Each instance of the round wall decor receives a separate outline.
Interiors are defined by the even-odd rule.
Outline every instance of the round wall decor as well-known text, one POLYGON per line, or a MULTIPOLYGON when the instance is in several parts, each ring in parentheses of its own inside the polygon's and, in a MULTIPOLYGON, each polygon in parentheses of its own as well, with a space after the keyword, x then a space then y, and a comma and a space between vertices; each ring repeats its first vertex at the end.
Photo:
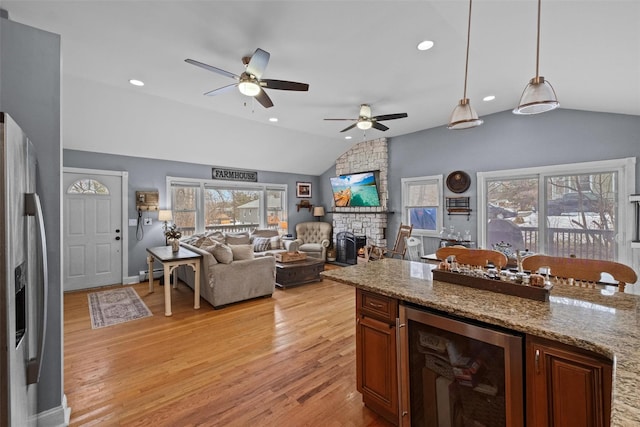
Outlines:
POLYGON ((454 171, 447 176, 446 183, 447 187, 451 192, 456 193, 462 193, 468 190, 471 184, 471 180, 469 176, 466 172, 462 171, 454 171))

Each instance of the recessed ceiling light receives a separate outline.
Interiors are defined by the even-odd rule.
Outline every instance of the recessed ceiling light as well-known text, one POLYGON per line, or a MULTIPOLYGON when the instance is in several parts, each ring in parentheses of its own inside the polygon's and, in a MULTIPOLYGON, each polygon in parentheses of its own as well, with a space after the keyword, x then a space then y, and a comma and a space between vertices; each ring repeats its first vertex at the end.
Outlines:
POLYGON ((348 140, 352 139, 352 136, 345 136, 345 139, 348 140))
POLYGON ((131 79, 130 78, 129 83, 135 86, 144 86, 144 82, 141 81, 136 79, 131 79))
POLYGON ((483 101, 493 101, 495 98, 495 96, 493 95, 488 95, 483 98, 483 101))
POLYGON ((274 117, 272 117, 268 119, 270 120, 268 121, 273 122, 278 122, 278 118, 274 117))
POLYGON ((434 42, 430 40, 424 40, 417 45, 418 50, 424 51, 432 48, 434 44, 434 42))

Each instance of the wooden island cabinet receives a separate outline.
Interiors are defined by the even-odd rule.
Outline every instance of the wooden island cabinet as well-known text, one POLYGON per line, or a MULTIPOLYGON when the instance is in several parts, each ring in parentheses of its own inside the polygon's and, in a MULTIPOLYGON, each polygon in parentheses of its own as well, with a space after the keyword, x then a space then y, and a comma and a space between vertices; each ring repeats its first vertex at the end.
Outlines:
POLYGON ((356 293, 356 358, 357 390, 362 394, 364 404, 394 424, 398 423, 398 404, 397 347, 396 320, 398 316, 398 303, 396 299, 364 291, 358 289, 356 293))
POLYGON ((526 336, 527 426, 565 426, 606 427, 610 425, 612 374, 612 362, 602 356, 566 345, 533 336, 526 336))
MULTIPOLYGON (((640 338, 636 330, 640 322, 640 296, 619 292, 611 293, 559 283, 550 291, 549 301, 539 301, 491 292, 434 280, 429 264, 386 258, 381 260, 322 272, 323 277, 355 287, 356 296, 356 332, 357 388, 367 406, 396 425, 408 425, 410 421, 434 425, 433 408, 425 398, 426 394, 415 394, 402 363, 410 354, 407 350, 415 343, 431 348, 411 359, 409 366, 422 366, 421 376, 412 385, 421 384, 427 390, 440 390, 449 395, 449 404, 442 405, 443 410, 454 414, 452 426, 461 424, 456 415, 469 413, 464 405, 471 393, 457 375, 442 369, 430 353, 444 351, 439 340, 431 340, 432 329, 412 327, 411 321, 403 326, 402 315, 409 306, 521 337, 520 355, 504 356, 509 365, 521 364, 520 375, 508 374, 510 378, 521 378, 521 383, 512 382, 506 389, 521 390, 522 424, 529 426, 606 426, 615 427, 640 426, 640 410, 637 395, 640 378, 640 338), (425 331, 424 338, 404 331, 425 331), (413 420, 413 409, 424 415, 413 420), (415 406, 411 402, 412 396, 418 396, 415 406)), ((491 409, 498 403, 491 378, 475 378, 463 371, 475 394, 484 393, 486 405, 477 406, 478 410, 491 409)), ((445 326, 441 337, 456 342, 445 326)), ((479 359, 496 360, 495 352, 479 359)), ((484 422, 483 425, 503 425, 507 423, 484 422)))

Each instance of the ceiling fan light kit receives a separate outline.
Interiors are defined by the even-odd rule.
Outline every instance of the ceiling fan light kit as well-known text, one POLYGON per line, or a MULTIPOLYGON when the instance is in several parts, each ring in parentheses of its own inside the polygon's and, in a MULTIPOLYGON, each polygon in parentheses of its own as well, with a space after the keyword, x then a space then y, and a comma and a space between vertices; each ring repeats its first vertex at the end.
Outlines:
POLYGON ((236 80, 236 83, 206 92, 205 95, 210 96, 221 94, 236 86, 243 95, 254 97, 265 108, 269 108, 273 106, 273 102, 267 94, 264 89, 272 89, 294 91, 308 91, 309 84, 282 80, 261 79, 261 78, 269 62, 270 57, 270 53, 259 48, 249 57, 243 57, 242 61, 245 67, 245 71, 239 76, 235 74, 201 62, 190 59, 185 59, 185 62, 216 73, 236 80))
POLYGON ((357 127, 362 130, 367 130, 371 128, 372 128, 372 122, 368 119, 364 119, 357 122, 357 127))
POLYGON ((257 95, 260 91, 261 89, 259 85, 254 82, 250 81, 240 81, 238 85, 238 88, 240 92, 244 95, 252 97, 257 95))
POLYGON ((468 33, 467 34, 466 58, 465 65, 464 90, 463 97, 454 109, 451 114, 448 126, 448 129, 456 130, 472 128, 483 124, 483 120, 480 120, 477 113, 471 106, 468 98, 467 97, 467 83, 469 56, 470 34, 471 22, 472 0, 469 0, 468 33))
POLYGON ((540 32, 541 0, 538 0, 537 33, 536 64, 536 76, 528 83, 523 92, 519 104, 513 111, 514 114, 527 115, 543 113, 557 108, 559 105, 555 91, 549 82, 539 75, 540 32))

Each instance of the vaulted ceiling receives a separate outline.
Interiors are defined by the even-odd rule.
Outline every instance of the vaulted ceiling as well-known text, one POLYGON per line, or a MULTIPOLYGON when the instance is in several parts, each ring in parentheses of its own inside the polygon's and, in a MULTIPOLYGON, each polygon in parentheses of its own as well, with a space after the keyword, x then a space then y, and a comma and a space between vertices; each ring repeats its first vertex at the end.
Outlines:
MULTIPOLYGON (((463 94, 469 2, 464 0, 422 1, 328 1, 115 1, 3 0, 0 7, 8 11, 9 19, 61 35, 63 67, 63 144, 65 148, 246 168, 318 175, 327 170, 339 155, 359 140, 392 137, 447 124, 451 112, 463 94), (184 63, 188 57, 240 75, 244 69, 241 59, 259 47, 272 55, 263 77, 309 83, 309 92, 267 90, 275 106, 267 109, 234 89, 210 98, 202 93, 233 83, 230 78, 184 63), (386 121, 389 131, 353 129, 343 133, 339 132, 352 122, 328 121, 324 118, 357 118, 360 103, 371 104, 374 116, 406 112, 409 118, 386 121), (419 52, 415 46, 424 39, 434 40, 434 48, 419 52), (131 78, 143 80, 146 86, 136 88, 127 82, 131 78)), ((640 115, 640 2, 629 0, 543 0, 541 22, 540 74, 553 84, 562 108, 640 115)), ((535 75, 537 0, 474 0, 473 6, 469 63, 468 97, 480 116, 514 108, 527 82, 535 75), (482 101, 486 95, 495 95, 495 101, 482 101)))

